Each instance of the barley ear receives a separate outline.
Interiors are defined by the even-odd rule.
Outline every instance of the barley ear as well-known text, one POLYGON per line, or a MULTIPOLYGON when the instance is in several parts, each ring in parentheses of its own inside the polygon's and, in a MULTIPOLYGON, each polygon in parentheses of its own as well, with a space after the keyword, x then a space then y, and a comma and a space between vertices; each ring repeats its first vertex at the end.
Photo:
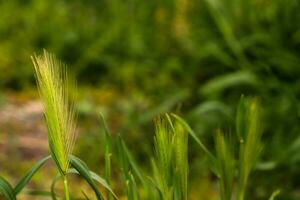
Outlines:
POLYGON ((164 200, 169 200, 171 199, 172 191, 171 187, 172 183, 172 159, 173 127, 169 117, 165 116, 164 117, 160 117, 156 118, 155 123, 155 135, 154 142, 155 150, 157 161, 157 165, 158 169, 160 172, 159 180, 158 181, 161 192, 164 200))
POLYGON ((233 189, 233 184, 235 168, 234 163, 234 158, 232 149, 229 140, 225 138, 223 133, 219 129, 215 138, 215 142, 218 164, 219 169, 220 173, 220 179, 219 184, 220 188, 221 200, 231 200, 232 193, 233 189))
POLYGON ((258 98, 249 98, 247 99, 241 99, 242 103, 242 109, 243 115, 242 113, 243 118, 240 122, 240 130, 244 130, 243 136, 240 141, 239 167, 238 189, 237 194, 237 200, 243 200, 245 195, 245 191, 247 186, 248 178, 256 163, 262 150, 261 136, 262 136, 260 113, 260 106, 258 98))
POLYGON ((66 174, 69 167, 69 157, 74 147, 76 131, 74 102, 70 95, 71 89, 75 84, 67 81, 66 65, 61 62, 52 54, 44 50, 43 55, 36 55, 32 56, 32 61, 34 65, 36 81, 40 96, 42 100, 44 108, 44 115, 48 131, 48 139, 51 155, 62 175, 66 174))
POLYGON ((176 190, 178 198, 182 200, 187 200, 188 198, 188 134, 182 125, 182 124, 177 121, 175 121, 174 128, 175 126, 174 133, 174 148, 174 152, 175 168, 176 190))

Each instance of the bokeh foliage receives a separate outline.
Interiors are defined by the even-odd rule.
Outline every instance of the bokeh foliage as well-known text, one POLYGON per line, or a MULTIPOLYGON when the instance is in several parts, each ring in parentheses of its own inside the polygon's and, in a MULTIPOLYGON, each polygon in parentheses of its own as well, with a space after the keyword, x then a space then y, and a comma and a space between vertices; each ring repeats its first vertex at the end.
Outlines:
MULTIPOLYGON (((182 113, 199 135, 212 144, 212 135, 215 129, 220 127, 230 129, 234 127, 235 106, 242 94, 260 96, 263 109, 263 124, 265 147, 262 154, 263 158, 258 173, 259 188, 253 188, 255 195, 262 198, 278 187, 282 187, 286 198, 292 197, 299 185, 300 147, 299 124, 300 106, 299 102, 300 94, 300 66, 300 3, 296 0, 168 0, 164 1, 112 0, 51 0, 0 0, 0 90, 26 90, 34 85, 33 70, 30 59, 31 54, 44 48, 53 52, 70 66, 69 70, 76 75, 80 86, 99 88, 112 88, 129 100, 129 104, 122 105, 126 116, 129 120, 125 121, 120 132, 136 132, 135 141, 144 137, 136 133, 145 132, 150 128, 143 125, 156 115, 169 110, 177 110, 182 113), (259 180, 260 173, 268 175, 269 180, 259 180)), ((142 147, 142 152, 147 151, 147 147, 142 147)))

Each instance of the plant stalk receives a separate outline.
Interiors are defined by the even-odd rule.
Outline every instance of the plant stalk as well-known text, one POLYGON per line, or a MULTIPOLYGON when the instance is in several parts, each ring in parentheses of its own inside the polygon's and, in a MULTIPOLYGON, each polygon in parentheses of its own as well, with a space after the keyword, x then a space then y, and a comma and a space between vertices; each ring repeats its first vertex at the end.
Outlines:
POLYGON ((244 182, 240 181, 239 181, 237 189, 237 200, 244 200, 246 188, 246 185, 242 183, 244 182))
POLYGON ((237 200, 244 200, 244 190, 243 189, 239 191, 238 190, 238 195, 237 200))
POLYGON ((63 177, 64 186, 65 198, 66 200, 70 200, 69 190, 68 187, 68 182, 67 177, 65 174, 63 177))

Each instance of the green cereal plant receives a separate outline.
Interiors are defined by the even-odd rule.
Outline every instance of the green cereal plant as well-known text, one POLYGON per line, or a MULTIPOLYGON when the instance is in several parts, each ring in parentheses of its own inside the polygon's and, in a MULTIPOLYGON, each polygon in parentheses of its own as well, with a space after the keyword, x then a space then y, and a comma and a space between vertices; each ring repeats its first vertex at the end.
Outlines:
POLYGON ((250 173, 254 167, 257 161, 262 150, 261 136, 262 134, 260 120, 260 110, 259 101, 257 98, 245 99, 242 97, 239 107, 237 115, 237 134, 239 138, 240 147, 239 148, 239 166, 238 183, 237 196, 237 200, 243 200, 245 195, 246 188, 250 173))
POLYGON ((155 136, 154 141, 156 160, 155 167, 159 174, 157 178, 158 186, 161 196, 162 200, 187 200, 188 196, 187 192, 188 184, 188 142, 188 135, 185 129, 179 122, 172 120, 170 116, 167 113, 165 116, 159 117, 155 120, 155 136))
MULTIPOLYGON (((221 200, 231 200, 233 195, 233 191, 236 191, 236 200, 244 200, 249 176, 251 172, 256 164, 262 150, 262 146, 261 139, 262 133, 260 121, 260 104, 258 98, 245 98, 242 96, 238 106, 236 118, 236 130, 237 140, 239 145, 235 145, 233 138, 230 140, 218 129, 215 139, 216 156, 208 150, 188 124, 183 119, 176 115, 172 115, 177 119, 197 143, 202 150, 207 154, 211 170, 219 178, 220 194, 221 200), (239 152, 238 158, 235 158, 235 149, 239 152), (233 148, 234 145, 238 147, 233 148), (233 183, 237 182, 237 184, 233 183)), ((280 192, 277 192, 276 195, 280 192)))
MULTIPOLYGON (((94 192, 97 200, 105 200, 96 183, 99 183, 107 191, 106 195, 107 199, 118 199, 118 198, 110 187, 110 147, 108 142, 109 138, 108 131, 106 135, 107 137, 106 155, 107 155, 105 171, 106 180, 89 169, 88 167, 81 159, 71 154, 75 144, 76 133, 76 127, 75 120, 76 116, 74 106, 74 99, 70 97, 71 90, 74 86, 74 82, 68 81, 67 76, 66 66, 59 61, 54 55, 44 51, 42 55, 34 55, 32 58, 36 75, 38 88, 44 107, 44 115, 48 131, 48 139, 50 154, 37 162, 31 168, 18 182, 14 187, 0 175, 0 196, 4 196, 8 200, 16 200, 18 195, 28 184, 37 171, 49 160, 53 160, 59 172, 59 175, 53 178, 50 190, 45 192, 35 191, 27 192, 27 195, 38 195, 49 196, 54 200, 58 199, 55 189, 56 182, 63 179, 64 184, 64 195, 66 200, 71 199, 68 183, 67 174, 76 174, 83 178, 89 185, 94 192)), ((83 190, 82 192, 86 199, 90 199, 88 196, 83 190)))
POLYGON ((177 199, 186 200, 188 199, 188 134, 182 126, 181 124, 176 121, 174 124, 174 147, 175 172, 177 175, 175 176, 176 180, 175 179, 175 184, 177 184, 175 188, 177 199))
POLYGON ((160 117, 155 120, 155 135, 154 142, 155 150, 157 161, 157 166, 161 175, 158 178, 159 187, 162 194, 163 199, 167 200, 171 200, 172 198, 172 189, 170 185, 171 185, 172 181, 172 173, 171 175, 172 167, 172 163, 171 165, 172 157, 172 134, 173 134, 170 126, 171 126, 167 121, 166 119, 160 117))
POLYGON ((223 133, 222 133, 219 129, 215 138, 215 145, 218 163, 219 171, 220 175, 219 173, 220 182, 219 180, 220 192, 221 200, 231 200, 232 196, 233 187, 234 173, 235 172, 234 165, 235 164, 234 157, 232 149, 232 146, 228 144, 228 140, 226 140, 223 133))
MULTIPOLYGON (((125 188, 128 200, 137 200, 141 199, 152 200, 188 200, 188 175, 189 171, 188 156, 188 136, 190 135, 207 155, 209 166, 214 174, 218 177, 220 200, 245 200, 247 185, 249 181, 249 177, 255 166, 262 150, 262 145, 261 141, 262 133, 260 121, 260 104, 258 98, 246 98, 242 97, 238 106, 236 117, 236 136, 224 134, 220 129, 214 136, 215 146, 215 155, 207 148, 188 124, 180 117, 174 114, 166 114, 155 118, 154 152, 154 158, 150 157, 153 170, 153 177, 146 175, 137 164, 133 156, 120 136, 115 140, 109 132, 103 117, 101 116, 105 134, 105 157, 104 178, 89 170, 88 166, 81 160, 71 154, 75 144, 76 131, 74 99, 69 95, 75 84, 67 80, 66 66, 59 61, 54 55, 44 51, 42 55, 32 57, 38 88, 44 107, 44 115, 48 131, 48 138, 50 154, 36 163, 14 187, 2 177, 0 177, 0 194, 9 200, 16 200, 17 196, 28 183, 36 172, 50 159, 54 161, 59 172, 58 176, 53 179, 50 192, 45 193, 54 200, 58 199, 55 190, 56 182, 62 178, 64 183, 64 195, 66 200, 71 200, 68 183, 67 174, 77 174, 84 178, 95 193, 97 200, 109 200, 118 198, 111 189, 112 175, 112 155, 118 154, 116 158, 122 170, 125 188), (102 184, 106 192, 105 198, 101 193, 96 183, 102 184), (116 144, 117 153, 112 150, 116 144)), ((274 199, 281 192, 277 190, 270 196, 270 200, 274 199)), ((89 195, 82 191, 85 199, 90 199, 89 195)), ((32 195, 40 193, 32 191, 32 195)))
POLYGON ((65 194, 66 199, 69 200, 68 183, 66 176, 70 164, 69 157, 74 147, 75 141, 76 130, 74 106, 73 99, 70 98, 70 89, 73 85, 67 81, 67 77, 66 66, 56 59, 54 55, 44 51, 43 55, 37 56, 33 56, 32 59, 34 66, 38 88, 44 107, 44 115, 48 130, 48 141, 51 155, 59 171, 63 177, 64 182, 65 194))

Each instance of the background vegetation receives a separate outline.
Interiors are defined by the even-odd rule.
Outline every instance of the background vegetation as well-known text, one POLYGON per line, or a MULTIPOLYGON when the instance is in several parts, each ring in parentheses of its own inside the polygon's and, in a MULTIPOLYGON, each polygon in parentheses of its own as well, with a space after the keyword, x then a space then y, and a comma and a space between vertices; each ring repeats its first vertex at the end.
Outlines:
MULTIPOLYGON (((152 145, 154 129, 152 119, 159 114, 169 111, 176 112, 184 117, 209 148, 213 151, 213 136, 219 127, 228 131, 234 130, 236 107, 241 94, 260 97, 263 116, 263 139, 264 147, 247 195, 248 199, 267 199, 274 189, 281 188, 281 194, 278 199, 299 199, 300 155, 300 128, 299 124, 300 110, 300 78, 300 3, 296 0, 171 0, 162 1, 114 0, 51 0, 0 0, 0 87, 1 111, 11 102, 30 101, 38 97, 35 89, 34 70, 29 57, 35 52, 39 52, 44 48, 54 53, 69 66, 68 71, 73 73, 77 79, 79 92, 78 101, 79 120, 81 129, 75 150, 76 154, 89 164, 92 169, 102 172, 104 155, 103 128, 99 123, 99 111, 104 114, 113 133, 122 135, 138 162, 145 166, 149 166, 150 161, 146 155, 154 150, 152 145)), ((205 155, 197 145, 190 141, 189 149, 190 173, 189 189, 196 200, 200 195, 205 199, 216 199, 216 187, 215 176, 209 171, 205 155)), ((9 154, 16 159, 24 160, 22 156, 18 156, 22 150, 14 142, 23 128, 5 124, 6 129, 0 130, 1 149, 3 153, 0 160, 1 173, 13 180, 19 176, 18 167, 27 170, 27 160, 21 167, 14 163, 8 164, 9 154), (10 140, 6 140, 4 135, 9 135, 10 140)), ((29 160, 37 152, 33 152, 26 154, 29 160)), ((119 177, 118 172, 114 172, 114 176, 119 177)), ((32 187, 43 187, 37 184, 32 187)))

